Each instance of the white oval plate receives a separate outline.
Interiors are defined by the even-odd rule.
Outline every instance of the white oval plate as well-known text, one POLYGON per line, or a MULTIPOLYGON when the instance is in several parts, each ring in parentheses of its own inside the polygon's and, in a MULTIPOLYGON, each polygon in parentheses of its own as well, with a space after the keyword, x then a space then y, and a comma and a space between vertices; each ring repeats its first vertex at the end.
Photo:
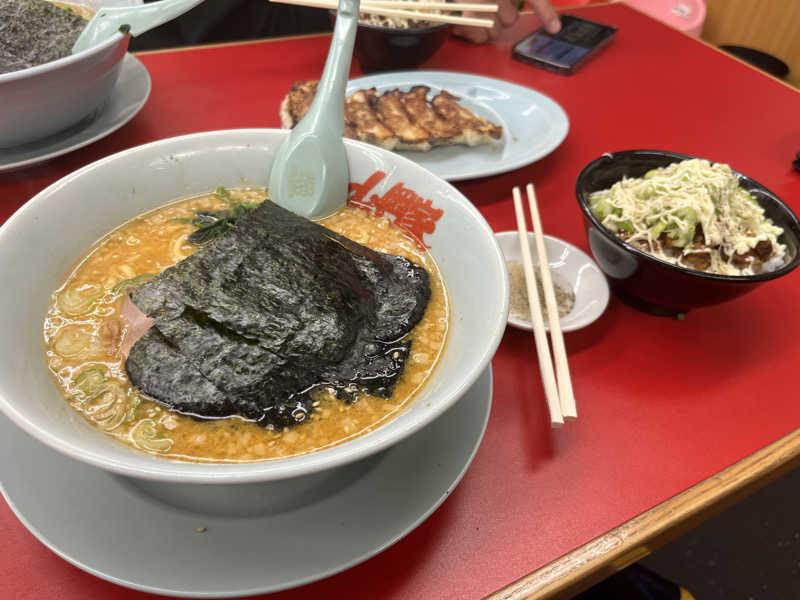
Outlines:
POLYGON ((204 510, 163 502, 175 488, 162 482, 144 486, 61 455, 31 438, 0 415, 0 456, 16 456, 15 461, 0 461, 0 491, 18 518, 48 548, 80 569, 119 585, 155 594, 196 598, 234 597, 273 592, 309 583, 355 566, 391 546, 423 522, 451 494, 474 458, 489 419, 492 390, 491 367, 487 367, 480 378, 448 412, 414 435, 380 454, 328 473, 301 495, 302 479, 281 481, 263 486, 195 486, 198 494, 216 492, 209 498, 221 503, 218 510, 210 506, 204 510), (236 512, 239 505, 253 509, 260 505, 262 510, 236 512))
POLYGON ((473 147, 460 145, 435 148, 427 152, 403 151, 397 152, 449 181, 457 181, 493 175, 514 170, 539 160, 557 148, 565 138, 569 129, 569 120, 563 108, 550 98, 532 89, 500 80, 464 73, 441 71, 407 71, 365 76, 349 81, 347 88, 348 95, 358 90, 374 87, 381 93, 395 89, 406 91, 417 84, 431 87, 430 97, 443 89, 459 97, 461 104, 479 116, 503 127, 503 139, 495 143, 473 147))
MULTIPOLYGON (((589 325, 602 315, 608 304, 610 296, 609 286, 603 273, 592 259, 580 249, 556 237, 545 235, 545 248, 554 282, 563 287, 567 286, 575 292, 575 303, 572 311, 560 320, 562 331, 573 331, 589 325)), ((518 233, 514 231, 497 232, 495 236, 506 260, 521 262, 521 256, 518 233)), ((511 326, 530 331, 532 327, 531 323, 512 317, 509 312, 508 322, 511 326)), ((529 232, 528 237, 534 266, 538 265, 536 247, 533 233, 529 232)))

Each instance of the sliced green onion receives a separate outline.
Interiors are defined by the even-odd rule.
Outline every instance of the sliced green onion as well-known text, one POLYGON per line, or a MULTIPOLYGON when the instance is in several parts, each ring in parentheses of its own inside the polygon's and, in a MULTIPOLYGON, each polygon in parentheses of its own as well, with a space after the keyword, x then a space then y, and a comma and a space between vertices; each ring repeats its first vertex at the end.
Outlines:
POLYGON ((59 295, 58 300, 59 307, 66 313, 74 316, 88 313, 94 301, 101 297, 103 293, 103 289, 100 285, 93 283, 85 283, 70 287, 59 295))
POLYGON ((107 375, 105 368, 95 366, 83 369, 74 379, 73 388, 74 398, 79 402, 83 403, 92 400, 101 394, 106 389, 107 375))
POLYGON ((127 408, 123 402, 116 402, 102 411, 99 411, 93 414, 94 421, 105 431, 111 431, 117 428, 126 420, 127 408))
POLYGON ((215 193, 228 203, 231 206, 236 206, 238 203, 232 196, 228 190, 224 186, 220 186, 216 188, 215 193))
POLYGON ((135 421, 136 413, 137 408, 141 405, 142 399, 138 394, 134 394, 129 408, 126 415, 125 420, 127 422, 131 422, 135 421))
POLYGON ((135 425, 130 431, 129 436, 134 445, 141 449, 153 452, 166 452, 173 446, 173 440, 166 438, 158 438, 158 429, 155 422, 151 419, 144 419, 135 425))
POLYGON ((87 348, 91 340, 91 335, 80 327, 73 326, 62 329, 58 334, 53 344, 53 348, 58 355, 65 357, 71 357, 79 354, 87 348))

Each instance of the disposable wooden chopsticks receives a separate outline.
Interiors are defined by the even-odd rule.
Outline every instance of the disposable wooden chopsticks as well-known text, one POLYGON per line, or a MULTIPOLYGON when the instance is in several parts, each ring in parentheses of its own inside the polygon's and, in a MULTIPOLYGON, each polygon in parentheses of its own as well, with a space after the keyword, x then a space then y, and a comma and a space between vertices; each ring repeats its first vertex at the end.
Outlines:
POLYGON ((552 427, 561 427, 564 422, 557 390, 553 367, 550 357, 550 351, 545 331, 541 308, 532 262, 528 240, 526 220, 524 214, 520 191, 518 187, 514 187, 512 192, 519 235, 521 252, 531 314, 533 330, 541 374, 552 427))
MULTIPOLYGON (((360 12, 384 16, 447 23, 457 25, 484 27, 492 27, 494 23, 491 19, 481 19, 428 12, 432 10, 459 11, 472 11, 497 12, 497 5, 491 5, 430 2, 414 2, 387 0, 376 0, 372 2, 361 2, 360 7, 360 12)), ((273 2, 318 8, 337 9, 338 3, 333 0, 270 0, 273 2)))
POLYGON ((520 245, 529 299, 534 335, 552 426, 561 427, 564 418, 571 419, 577 418, 577 413, 562 333, 560 327, 558 311, 543 235, 533 184, 528 184, 526 188, 538 257, 540 272, 548 315, 548 320, 558 382, 556 386, 547 338, 545 333, 540 300, 533 268, 520 190, 516 186, 512 191, 520 240, 520 245))
POLYGON ((490 12, 495 13, 499 10, 496 4, 459 3, 445 2, 410 1, 398 0, 365 0, 360 5, 377 8, 394 8, 404 10, 424 11, 429 10, 441 10, 447 12, 463 12, 467 11, 474 12, 490 12))
POLYGON ((577 412, 569 370, 562 332, 560 328, 560 319, 546 251, 541 223, 533 184, 529 183, 526 187, 539 260, 540 271, 549 319, 550 336, 553 347, 553 354, 555 361, 560 403, 563 416, 568 419, 577 418, 577 412))

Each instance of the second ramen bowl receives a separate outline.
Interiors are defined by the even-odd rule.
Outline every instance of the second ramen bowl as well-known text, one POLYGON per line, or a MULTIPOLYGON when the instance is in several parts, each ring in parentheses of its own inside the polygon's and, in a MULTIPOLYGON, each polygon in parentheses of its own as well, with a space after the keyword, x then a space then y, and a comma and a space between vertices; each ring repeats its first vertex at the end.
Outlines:
POLYGON ((399 184, 419 196, 420 233, 444 277, 450 301, 451 317, 447 343, 439 363, 425 387, 397 417, 365 435, 331 448, 300 456, 243 464, 208 464, 181 462, 136 451, 91 427, 62 397, 47 370, 42 343, 42 327, 50 296, 77 261, 103 235, 132 218, 181 197, 212 191, 219 186, 266 186, 272 161, 287 132, 279 130, 234 130, 195 134, 151 143, 104 158, 61 179, 31 199, 0 228, 0 279, 14 288, 2 296, 0 354, 0 410, 27 433, 61 453, 111 472, 139 479, 180 484, 225 484, 267 482, 320 473, 373 455, 412 435, 439 417, 466 393, 487 367, 503 335, 508 309, 508 282, 503 256, 487 223, 470 202, 451 185, 403 157, 359 142, 345 141, 352 183, 372 182, 362 190, 365 198, 380 197, 399 184))
POLYGON ((92 117, 104 104, 118 78, 122 62, 126 54, 130 36, 118 32, 100 44, 77 53, 47 63, 0 75, 0 97, 2 101, 0 112, 0 149, 20 146, 58 133, 92 117))
POLYGON ((779 197, 757 181, 741 173, 734 171, 742 187, 755 197, 763 208, 767 217, 784 230, 778 241, 786 245, 786 255, 783 265, 773 271, 744 276, 731 276, 704 272, 671 264, 655 257, 625 242, 603 226, 589 208, 589 195, 593 192, 608 188, 624 178, 639 178, 650 170, 677 162, 698 157, 661 150, 630 150, 604 154, 587 164, 579 174, 576 183, 576 196, 584 217, 584 224, 590 247, 596 261, 607 277, 613 292, 625 302, 642 311, 661 316, 673 316, 697 307, 713 305, 739 297, 763 283, 786 275, 800 264, 800 222, 795 214, 779 197))
POLYGON ((450 24, 437 24, 421 27, 385 27, 360 23, 357 32, 354 50, 354 54, 364 72, 392 70, 402 70, 416 67, 430 59, 449 37, 450 24))

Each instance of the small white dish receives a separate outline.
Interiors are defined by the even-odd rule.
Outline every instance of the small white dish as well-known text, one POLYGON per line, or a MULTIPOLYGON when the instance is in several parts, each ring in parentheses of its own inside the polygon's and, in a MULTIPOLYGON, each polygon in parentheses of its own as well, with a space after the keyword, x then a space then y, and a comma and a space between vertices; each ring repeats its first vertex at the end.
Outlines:
POLYGON ((0 149, 0 173, 19 169, 60 156, 90 144, 112 133, 130 121, 141 109, 148 99, 151 89, 151 79, 144 65, 133 55, 127 54, 122 62, 118 78, 108 98, 101 108, 67 129, 43 139, 13 147, 0 149))
POLYGON ((15 456, 15 461, 0 461, 0 490, 17 517, 48 548, 80 569, 119 585, 151 593, 188 597, 236 597, 277 591, 311 582, 350 568, 388 548, 421 524, 453 491, 474 457, 488 422, 492 391, 491 367, 487 367, 475 384, 445 414, 413 436, 365 460, 323 474, 323 479, 306 477, 263 484, 220 486, 175 486, 171 484, 141 482, 121 477, 65 457, 31 438, 0 414, 0 456, 15 456), (210 502, 223 500, 215 511, 198 508, 195 495, 211 494, 210 502), (180 495, 184 505, 168 502, 180 495))
POLYGON ((435 148, 427 152, 403 151, 397 152, 448 181, 457 181, 509 172, 539 160, 557 148, 568 134, 569 120, 563 108, 550 98, 532 89, 500 80, 471 74, 445 71, 405 71, 365 76, 349 81, 347 88, 348 95, 359 89, 375 87, 380 94, 395 89, 407 91, 414 86, 425 85, 432 89, 429 95, 445 90, 459 97, 460 103, 478 115, 503 127, 503 138, 495 143, 475 147, 447 146, 435 148))
MULTIPOLYGON (((545 235, 545 247, 554 283, 562 287, 571 289, 575 294, 575 303, 571 311, 560 320, 562 331, 573 331, 589 325, 602 315, 609 303, 610 291, 605 276, 595 262, 582 250, 556 237, 545 235)), ((507 261, 522 262, 518 234, 514 231, 505 231, 494 234, 507 261)), ((513 317, 509 312, 508 324, 521 329, 532 331, 531 322, 513 317)), ((529 231, 528 236, 534 266, 538 265, 538 256, 533 233, 529 231)))

